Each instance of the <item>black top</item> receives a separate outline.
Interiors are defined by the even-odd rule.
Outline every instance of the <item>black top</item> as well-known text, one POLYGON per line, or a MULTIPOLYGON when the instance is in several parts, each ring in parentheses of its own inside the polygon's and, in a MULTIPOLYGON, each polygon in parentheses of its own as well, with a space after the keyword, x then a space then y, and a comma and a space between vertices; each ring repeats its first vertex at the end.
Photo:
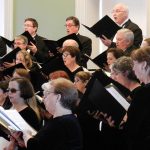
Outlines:
POLYGON ((128 148, 130 150, 138 150, 136 149, 149 150, 150 148, 150 110, 150 99, 149 101, 150 93, 150 84, 146 84, 148 85, 141 86, 134 94, 134 97, 128 110, 128 117, 127 122, 125 126, 125 130, 127 142, 128 148))
POLYGON ((54 118, 49 120, 49 122, 47 122, 46 126, 37 133, 34 138, 29 139, 27 143, 27 149, 30 150, 44 150, 42 149, 51 150, 81 150, 82 148, 82 136, 80 127, 76 117, 72 114, 68 115, 66 115, 54 118))
MULTIPOLYGON (((26 107, 26 108, 19 112, 19 113, 28 124, 36 130, 38 131, 39 130, 41 126, 40 127, 40 122, 37 117, 36 113, 29 107, 26 107)), ((18 147, 18 150, 26 150, 26 148, 24 148, 18 147)))
MULTIPOLYGON (((37 34, 34 38, 35 42, 37 43, 35 44, 37 48, 37 52, 33 55, 36 61, 40 63, 43 63, 45 62, 49 59, 50 55, 49 57, 49 52, 47 51, 49 51, 45 44, 43 40, 45 40, 45 38, 38 35, 37 34)), ((31 54, 32 56, 32 53, 31 54)))
POLYGON ((90 59, 84 56, 84 54, 87 54, 89 56, 91 56, 92 50, 92 40, 88 37, 78 34, 77 33, 77 37, 78 37, 80 42, 82 46, 82 49, 80 49, 81 53, 81 56, 80 65, 85 67, 86 69, 87 67, 87 61, 90 59))

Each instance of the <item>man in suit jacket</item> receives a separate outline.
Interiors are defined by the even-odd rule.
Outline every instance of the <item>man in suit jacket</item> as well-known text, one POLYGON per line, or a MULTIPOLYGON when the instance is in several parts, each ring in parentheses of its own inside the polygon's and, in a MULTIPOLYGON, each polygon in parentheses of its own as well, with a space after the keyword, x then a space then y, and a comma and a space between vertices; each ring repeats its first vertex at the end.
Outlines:
POLYGON ((0 36, 0 57, 1 57, 6 54, 7 48, 6 49, 6 45, 0 36))
MULTIPOLYGON (((129 18, 129 13, 128 6, 124 5, 126 4, 119 3, 115 5, 112 11, 112 15, 114 20, 117 24, 123 28, 126 28, 131 30, 134 34, 134 41, 133 45, 138 48, 141 44, 143 39, 142 32, 142 31, 137 24, 133 23, 129 18)), ((116 44, 111 40, 104 36, 103 35, 103 39, 102 37, 101 40, 105 46, 112 47, 116 47, 116 44)))
POLYGON ((30 53, 35 57, 36 61, 40 63, 44 63, 47 59, 48 61, 49 56, 49 52, 47 51, 49 51, 45 44, 43 40, 47 38, 42 37, 37 34, 38 26, 38 22, 33 18, 27 18, 26 20, 25 18, 24 25, 24 30, 29 32, 34 39, 36 43, 37 44, 32 43, 27 47, 30 49, 30 53))
POLYGON ((73 16, 70 16, 66 18, 66 25, 65 23, 67 34, 69 34, 76 33, 78 38, 79 38, 80 44, 81 42, 82 49, 80 49, 81 53, 81 64, 79 65, 86 67, 87 67, 87 64, 88 58, 83 55, 86 54, 90 56, 91 56, 92 50, 92 40, 89 38, 85 36, 79 34, 80 23, 78 18, 77 18, 73 16))

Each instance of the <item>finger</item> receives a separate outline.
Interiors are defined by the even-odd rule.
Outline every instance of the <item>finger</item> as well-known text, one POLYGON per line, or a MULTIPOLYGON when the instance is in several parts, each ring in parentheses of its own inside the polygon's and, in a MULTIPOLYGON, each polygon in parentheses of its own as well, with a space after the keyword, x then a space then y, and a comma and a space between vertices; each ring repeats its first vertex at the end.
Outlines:
POLYGON ((102 35, 103 39, 107 40, 107 37, 104 35, 102 35))

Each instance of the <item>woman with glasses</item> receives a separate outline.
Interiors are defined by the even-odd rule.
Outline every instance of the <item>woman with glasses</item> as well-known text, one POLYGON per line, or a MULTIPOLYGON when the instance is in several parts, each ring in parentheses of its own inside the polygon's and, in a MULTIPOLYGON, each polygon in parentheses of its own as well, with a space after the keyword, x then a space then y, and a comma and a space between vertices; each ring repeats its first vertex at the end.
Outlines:
POLYGON ((88 71, 87 69, 79 65, 80 61, 80 50, 76 47, 70 46, 65 47, 63 48, 63 52, 62 57, 65 65, 72 73, 74 77, 76 73, 80 71, 88 71))
POLYGON ((112 64, 111 69, 111 78, 118 82, 124 86, 131 91, 131 95, 129 96, 131 96, 129 100, 131 100, 134 96, 134 95, 136 92, 140 87, 141 86, 138 79, 137 78, 133 70, 133 62, 131 58, 129 57, 124 56, 119 58, 112 64))
MULTIPOLYGON (((82 136, 80 127, 77 119, 73 112, 76 107, 76 104, 78 100, 78 93, 72 82, 68 80, 63 78, 58 78, 60 79, 55 79, 46 83, 42 85, 42 87, 44 91, 44 102, 46 109, 49 113, 53 114, 53 118, 51 118, 47 124, 34 136, 30 135, 29 131, 23 131, 23 138, 22 142, 24 142, 27 149, 34 150, 36 149, 41 150, 45 149, 58 150, 73 150, 71 149, 81 150, 82 148, 82 136)), ((16 132, 12 135, 17 139, 15 140, 19 140, 19 134, 20 133, 16 132)))
MULTIPOLYGON (((29 80, 25 78, 13 78, 9 81, 8 90, 7 88, 9 98, 12 104, 12 109, 16 109, 26 122, 36 130, 38 131, 40 129, 41 125, 41 119, 38 107, 37 106, 36 99, 35 101, 35 96, 34 92, 33 87, 29 80)), ((14 148, 18 146, 18 143, 14 140, 12 139, 10 143, 10 146, 13 146, 14 148)), ((22 149, 20 146, 18 149, 22 149)))

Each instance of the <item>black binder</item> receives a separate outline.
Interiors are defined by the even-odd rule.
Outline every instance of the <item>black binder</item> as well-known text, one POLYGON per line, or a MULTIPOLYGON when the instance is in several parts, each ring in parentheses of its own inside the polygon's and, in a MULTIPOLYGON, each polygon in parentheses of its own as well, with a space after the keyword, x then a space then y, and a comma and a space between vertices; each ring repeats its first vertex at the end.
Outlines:
POLYGON ((118 26, 110 17, 106 15, 107 16, 105 16, 91 27, 89 27, 83 24, 82 25, 94 34, 97 36, 95 37, 101 37, 102 39, 102 35, 104 35, 109 39, 113 38, 116 33, 119 29, 120 29, 122 28, 118 26))
POLYGON ((51 53, 55 54, 54 55, 58 53, 58 49, 61 48, 62 48, 63 42, 69 39, 73 39, 74 40, 78 43, 80 51, 82 49, 82 45, 77 36, 74 32, 73 34, 68 35, 64 37, 63 37, 56 41, 54 40, 44 40, 45 44, 47 47, 51 52, 51 53))
POLYGON ((107 90, 106 87, 112 86, 115 90, 119 96, 121 96, 124 100, 125 94, 126 96, 130 93, 129 90, 124 87, 111 79, 104 74, 102 70, 98 70, 100 71, 95 72, 92 77, 88 83, 86 88, 87 88, 79 105, 79 111, 86 111, 88 110, 93 111, 98 110, 108 114, 108 116, 112 116, 113 120, 115 120, 115 124, 118 126, 126 113, 127 106, 129 106, 128 102, 125 99, 123 102, 128 105, 124 108, 107 90), (123 87, 121 88, 120 88, 121 86, 123 87))
POLYGON ((6 54, 2 57, 0 57, 0 63, 7 62, 11 62, 9 63, 13 62, 14 59, 16 59, 16 54, 22 49, 19 48, 15 48, 17 49, 14 49, 8 53, 6 54))

